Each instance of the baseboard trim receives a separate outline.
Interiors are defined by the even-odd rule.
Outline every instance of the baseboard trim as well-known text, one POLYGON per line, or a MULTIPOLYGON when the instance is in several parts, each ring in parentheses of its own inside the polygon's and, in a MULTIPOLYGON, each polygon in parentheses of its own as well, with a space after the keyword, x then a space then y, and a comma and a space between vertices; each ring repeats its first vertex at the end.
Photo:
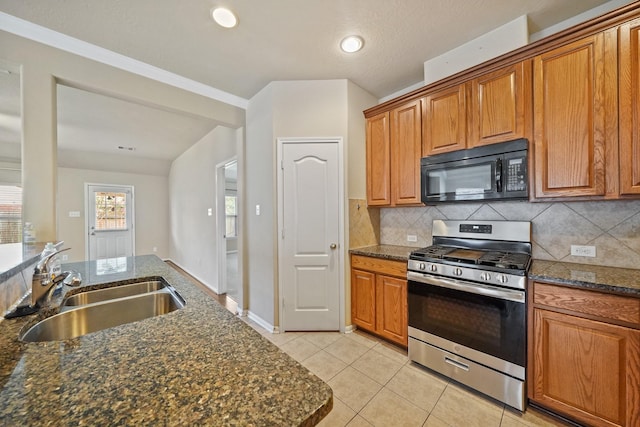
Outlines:
POLYGON ((193 278, 201 283, 205 286, 210 289, 217 294, 220 294, 217 286, 214 286, 210 284, 205 280, 199 277, 191 272, 186 268, 179 263, 175 261, 170 258, 168 258, 163 261, 167 262, 167 261, 177 266, 178 267, 193 278))
POLYGON ((357 330, 357 326, 353 325, 347 325, 344 330, 345 334, 350 333, 352 333, 356 331, 357 330))
POLYGON ((259 316, 249 310, 247 312, 247 316, 250 320, 254 322, 271 333, 278 333, 278 328, 273 326, 273 325, 263 319, 259 316))

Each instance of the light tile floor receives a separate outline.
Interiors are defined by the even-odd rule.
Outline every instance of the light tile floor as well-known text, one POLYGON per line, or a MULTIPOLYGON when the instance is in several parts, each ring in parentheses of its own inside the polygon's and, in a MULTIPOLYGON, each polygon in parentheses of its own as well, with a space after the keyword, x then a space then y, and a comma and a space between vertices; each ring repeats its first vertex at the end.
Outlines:
POLYGON ((409 361, 405 351, 368 334, 357 331, 346 335, 335 332, 296 332, 273 334, 243 316, 243 320, 288 354, 330 385, 334 393, 334 408, 319 426, 343 426, 356 427, 360 426, 491 427, 560 426, 567 425, 529 408, 523 415, 493 400, 452 382, 409 361))
MULTIPOLYGON (((456 384, 409 361, 405 351, 371 335, 358 331, 346 334, 335 332, 296 332, 273 334, 246 317, 240 318, 332 387, 334 394, 333 409, 319 426, 326 427, 394 426, 455 427, 504 427, 569 426, 530 408, 523 414, 478 393, 456 384)), ((169 263, 232 312, 236 312, 236 304, 224 295, 218 295, 174 264, 169 263)))

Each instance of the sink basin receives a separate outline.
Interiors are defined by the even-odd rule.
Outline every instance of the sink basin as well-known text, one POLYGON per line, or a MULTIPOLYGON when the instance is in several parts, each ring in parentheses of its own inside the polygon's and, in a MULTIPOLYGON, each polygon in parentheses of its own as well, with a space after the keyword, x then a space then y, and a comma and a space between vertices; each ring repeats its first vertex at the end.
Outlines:
POLYGON ((166 282, 159 280, 149 280, 147 281, 95 290, 78 293, 69 297, 63 302, 62 306, 77 306, 95 303, 115 299, 157 291, 166 287, 166 282))
POLYGON ((169 313, 183 307, 186 303, 178 293, 170 287, 166 287, 162 290, 70 308, 66 309, 60 313, 43 320, 21 333, 19 339, 26 342, 33 342, 67 340, 116 326, 141 320, 169 313))

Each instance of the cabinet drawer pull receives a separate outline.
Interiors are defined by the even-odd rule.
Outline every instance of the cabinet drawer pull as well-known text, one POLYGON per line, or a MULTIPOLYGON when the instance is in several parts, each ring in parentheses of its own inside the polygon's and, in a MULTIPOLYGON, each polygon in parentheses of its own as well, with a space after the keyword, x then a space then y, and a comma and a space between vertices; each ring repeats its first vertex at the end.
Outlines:
POLYGON ((446 356, 445 357, 445 362, 458 368, 468 372, 469 370, 469 366, 467 365, 452 359, 446 356))

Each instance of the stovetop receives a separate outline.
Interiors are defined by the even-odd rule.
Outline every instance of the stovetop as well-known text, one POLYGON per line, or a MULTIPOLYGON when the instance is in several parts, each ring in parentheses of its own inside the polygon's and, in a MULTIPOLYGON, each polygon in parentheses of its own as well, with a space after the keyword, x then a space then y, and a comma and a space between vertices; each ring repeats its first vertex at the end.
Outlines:
POLYGON ((434 220, 432 228, 433 245, 415 250, 410 254, 407 267, 409 276, 420 277, 433 275, 447 278, 520 289, 524 289, 526 284, 526 276, 531 263, 531 223, 520 221, 470 221, 434 220))
POLYGON ((514 270, 527 270, 530 262, 530 255, 525 253, 491 250, 471 249, 439 245, 435 245, 416 250, 411 253, 410 258, 418 261, 437 262, 441 260, 456 263, 493 267, 497 269, 514 270))

